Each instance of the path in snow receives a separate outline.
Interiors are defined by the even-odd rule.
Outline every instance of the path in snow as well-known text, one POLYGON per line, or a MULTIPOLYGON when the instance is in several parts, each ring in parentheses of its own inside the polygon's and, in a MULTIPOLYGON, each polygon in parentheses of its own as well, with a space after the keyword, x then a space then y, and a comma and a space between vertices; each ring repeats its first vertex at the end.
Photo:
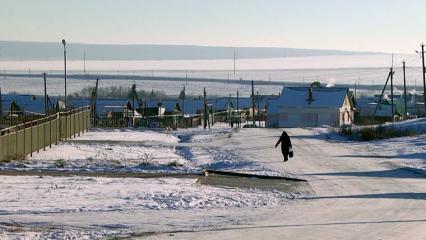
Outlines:
MULTIPOLYGON (((375 152, 369 153, 366 147, 370 143, 354 144, 343 142, 329 141, 317 135, 314 130, 300 129, 287 129, 292 139, 295 154, 295 158, 283 164, 279 150, 272 148, 281 133, 279 129, 251 129, 241 131, 230 139, 222 142, 226 145, 230 144, 237 145, 242 155, 249 159, 262 162, 276 169, 289 171, 298 176, 307 179, 316 193, 314 197, 298 200, 292 204, 266 209, 250 210, 250 215, 255 219, 249 224, 230 225, 207 232, 203 229, 195 229, 191 232, 185 232, 150 236, 142 239, 297 239, 426 239, 426 179, 424 173, 405 168, 401 168, 388 164, 375 156, 375 152)), ((412 159, 401 157, 398 163, 403 163, 412 159)), ((400 150, 404 148, 403 143, 407 140, 403 139, 401 143, 400 150)))

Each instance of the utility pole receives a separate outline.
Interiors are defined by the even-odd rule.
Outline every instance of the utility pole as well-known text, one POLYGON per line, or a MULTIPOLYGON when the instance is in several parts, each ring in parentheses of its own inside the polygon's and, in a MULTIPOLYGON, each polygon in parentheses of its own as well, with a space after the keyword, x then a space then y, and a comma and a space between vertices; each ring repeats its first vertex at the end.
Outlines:
POLYGON ((381 103, 381 101, 383 97, 384 91, 385 91, 389 80, 391 76, 392 72, 389 72, 388 76, 384 85, 379 99, 373 114, 373 119, 376 115, 377 111, 378 110, 381 103))
POLYGON ((424 92, 423 90, 424 100, 424 111, 425 111, 424 113, 426 117, 426 86, 425 73, 426 75, 425 71, 425 67, 424 50, 424 46, 425 46, 423 42, 421 45, 422 51, 421 49, 422 62, 423 84, 423 88, 424 92))
POLYGON ((255 107, 254 92, 254 82, 252 79, 252 95, 251 93, 252 101, 252 114, 253 128, 255 125, 255 107))
POLYGON ((185 87, 184 85, 183 91, 183 95, 182 102, 183 100, 182 107, 182 116, 184 116, 185 112, 185 105, 186 91, 185 87))
POLYGON ((47 73, 43 73, 44 87, 44 100, 45 112, 45 116, 49 115, 48 114, 48 107, 47 92, 46 74, 47 73))
POLYGON ((227 106, 228 104, 228 109, 226 110, 228 110, 229 126, 231 127, 233 126, 232 121, 232 115, 231 104, 232 106, 231 98, 231 94, 229 94, 228 102, 227 106))
POLYGON ((62 43, 64 48, 64 82, 65 90, 64 88, 65 92, 65 108, 67 108, 67 73, 66 56, 66 40, 64 39, 62 39, 62 43))
POLYGON ((97 122, 97 118, 96 114, 97 114, 96 106, 98 89, 98 84, 99 80, 97 77, 96 82, 94 96, 93 109, 94 127, 96 127, 97 122))
POLYGON ((2 99, 1 86, 0 88, 0 125, 3 124, 3 114, 2 103, 3 105, 2 99))
POLYGON ((239 110, 239 92, 237 89, 237 107, 238 121, 238 125, 237 123, 238 128, 240 128, 241 116, 241 114, 239 110))
POLYGON ((355 81, 354 86, 354 98, 356 102, 357 96, 357 84, 355 81))
POLYGON ((393 65, 390 70, 391 72, 390 78, 391 86, 391 102, 392 116, 392 120, 394 123, 395 117, 394 119, 395 114, 394 109, 394 102, 393 87, 393 65))
POLYGON ((203 126, 205 130, 207 127, 207 109, 206 94, 206 90, 204 86, 203 98, 204 112, 203 116, 204 114, 204 124, 203 126))
POLYGON ((406 68, 405 64, 406 64, 405 60, 401 63, 403 63, 403 74, 404 90, 404 118, 407 117, 408 112, 407 109, 407 101, 406 84, 406 71, 405 73, 406 68))
POLYGON ((258 110, 257 115, 259 127, 261 126, 261 124, 259 114, 260 107, 259 100, 259 95, 257 90, 256 94, 257 102, 257 108, 258 110))
POLYGON ((135 104, 136 88, 136 84, 133 84, 132 87, 132 127, 135 127, 135 104))

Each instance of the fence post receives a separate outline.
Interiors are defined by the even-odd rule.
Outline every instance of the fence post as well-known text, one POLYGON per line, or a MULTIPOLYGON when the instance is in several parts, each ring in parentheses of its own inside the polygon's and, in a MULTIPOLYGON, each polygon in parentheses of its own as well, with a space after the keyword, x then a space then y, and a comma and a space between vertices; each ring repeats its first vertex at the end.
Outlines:
MULTIPOLYGON (((71 114, 70 116, 68 111, 68 115, 70 118, 70 122, 69 120, 70 124, 70 132, 69 130, 70 136, 69 134, 70 138, 71 140, 71 134, 72 136, 71 131, 71 125, 72 127, 71 120, 71 114)), ((67 116, 67 118, 68 118, 68 117, 67 116)))
POLYGON ((17 130, 17 126, 15 126, 15 159, 18 160, 18 137, 17 130))
POLYGON ((76 122, 77 126, 77 135, 80 136, 80 111, 78 111, 77 114, 77 124, 76 122))
POLYGON ((40 147, 40 138, 39 140, 40 136, 40 131, 39 120, 36 121, 37 131, 37 153, 39 153, 40 147))
POLYGON ((30 150, 30 155, 32 158, 33 146, 33 121, 31 121, 30 124, 30 147, 31 145, 30 150))
POLYGON ((60 134, 61 128, 61 123, 60 114, 58 111, 57 116, 58 121, 56 125, 57 128, 56 145, 58 144, 58 138, 62 137, 61 136, 61 132, 60 134))
POLYGON ((1 133, 0 134, 0 161, 5 160, 6 160, 4 156, 4 148, 3 141, 1 133))
POLYGON ((74 132, 73 130, 74 134, 74 139, 76 136, 76 130, 77 132, 76 125, 76 113, 73 114, 74 124, 74 132))
POLYGON ((25 148, 26 143, 25 139, 26 141, 26 133, 25 135, 26 129, 26 125, 24 120, 23 138, 24 139, 23 144, 23 152, 25 157, 26 153, 25 148))
POLYGON ((86 127, 86 132, 88 131, 90 124, 91 123, 87 121, 90 121, 90 114, 88 109, 86 109, 86 111, 84 115, 84 120, 86 127))
POLYGON ((83 118, 84 128, 84 129, 86 133, 88 128, 87 121, 87 108, 86 111, 85 110, 83 118))
POLYGON ((10 136, 10 130, 8 130, 8 141, 7 154, 8 161, 10 158, 10 152, 11 145, 10 141, 11 143, 10 136))
POLYGON ((50 116, 49 127, 49 148, 51 148, 52 140, 52 122, 53 120, 50 116))
POLYGON ((46 123, 46 118, 44 118, 43 127, 43 150, 46 151, 46 127, 47 121, 46 123))
POLYGON ((65 139, 64 140, 68 139, 67 138, 68 130, 68 118, 66 113, 65 115, 65 139))

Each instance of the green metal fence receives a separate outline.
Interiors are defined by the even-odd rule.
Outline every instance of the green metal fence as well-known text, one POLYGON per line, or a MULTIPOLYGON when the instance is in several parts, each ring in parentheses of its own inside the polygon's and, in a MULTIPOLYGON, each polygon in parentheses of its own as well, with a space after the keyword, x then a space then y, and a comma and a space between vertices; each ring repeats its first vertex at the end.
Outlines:
POLYGON ((0 161, 25 159, 26 155, 32 155, 33 152, 44 150, 52 145, 69 138, 75 137, 86 131, 90 128, 90 111, 89 107, 84 107, 65 112, 60 112, 46 117, 7 128, 0 131, 0 161))

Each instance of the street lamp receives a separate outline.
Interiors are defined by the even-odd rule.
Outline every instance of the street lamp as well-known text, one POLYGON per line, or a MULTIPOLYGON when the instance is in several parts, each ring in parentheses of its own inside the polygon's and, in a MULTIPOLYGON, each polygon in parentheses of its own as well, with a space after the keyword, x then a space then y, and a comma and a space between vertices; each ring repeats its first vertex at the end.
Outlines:
POLYGON ((66 70, 67 72, 66 63, 66 43, 65 39, 62 39, 62 43, 64 47, 64 75, 65 91, 65 108, 67 108, 67 74, 66 70))

